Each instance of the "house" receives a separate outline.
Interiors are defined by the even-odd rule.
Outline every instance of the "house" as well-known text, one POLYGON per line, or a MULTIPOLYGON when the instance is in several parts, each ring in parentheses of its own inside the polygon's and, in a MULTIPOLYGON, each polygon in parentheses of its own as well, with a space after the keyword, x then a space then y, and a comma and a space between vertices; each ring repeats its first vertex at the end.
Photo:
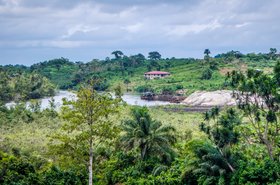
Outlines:
POLYGON ((170 76, 170 73, 169 72, 159 71, 150 71, 152 72, 148 72, 144 74, 144 77, 147 79, 163 78, 170 76))

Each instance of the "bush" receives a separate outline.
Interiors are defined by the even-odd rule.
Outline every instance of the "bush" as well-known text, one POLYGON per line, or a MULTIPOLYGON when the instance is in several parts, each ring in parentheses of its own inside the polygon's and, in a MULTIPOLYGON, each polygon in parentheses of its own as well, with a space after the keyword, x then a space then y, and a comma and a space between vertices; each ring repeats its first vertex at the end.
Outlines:
POLYGON ((87 179, 87 175, 86 171, 76 170, 72 170, 66 171, 62 170, 57 167, 52 165, 45 160, 36 157, 28 156, 22 156, 17 150, 15 156, 0 152, 0 170, 1 174, 0 179, 0 184, 6 185, 15 184, 21 185, 28 184, 55 184, 59 185, 66 184, 78 184, 76 185, 86 184, 87 179))
POLYGON ((174 86, 170 86, 166 87, 167 86, 163 87, 161 93, 166 95, 170 95, 174 93, 176 90, 174 86))
POLYGON ((179 90, 184 88, 182 84, 177 84, 176 86, 176 90, 179 90))
POLYGON ((154 90, 151 85, 142 85, 135 88, 136 91, 141 93, 146 92, 154 92, 154 90))
POLYGON ((218 70, 218 63, 216 61, 212 61, 211 63, 210 61, 210 69, 213 70, 218 70))
POLYGON ((213 72, 210 68, 205 69, 202 73, 202 75, 201 79, 206 80, 208 80, 212 78, 213 72))
POLYGON ((280 170, 280 166, 279 162, 275 161, 272 161, 268 158, 261 161, 252 159, 249 159, 249 161, 240 161, 239 164, 239 168, 233 176, 231 180, 233 182, 236 184, 264 184, 275 183, 279 178, 280 170))

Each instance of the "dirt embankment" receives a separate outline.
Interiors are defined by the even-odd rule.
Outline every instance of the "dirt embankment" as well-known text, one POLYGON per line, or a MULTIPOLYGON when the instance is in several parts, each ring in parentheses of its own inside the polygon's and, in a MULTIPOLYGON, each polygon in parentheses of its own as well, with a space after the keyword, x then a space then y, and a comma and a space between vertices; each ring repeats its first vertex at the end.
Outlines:
POLYGON ((189 96, 183 101, 180 103, 187 105, 187 106, 198 107, 209 107, 220 106, 218 107, 227 106, 232 106, 236 105, 236 101, 235 100, 232 96, 232 91, 224 90, 221 90, 217 91, 209 92, 205 91, 201 91, 193 93, 189 96))

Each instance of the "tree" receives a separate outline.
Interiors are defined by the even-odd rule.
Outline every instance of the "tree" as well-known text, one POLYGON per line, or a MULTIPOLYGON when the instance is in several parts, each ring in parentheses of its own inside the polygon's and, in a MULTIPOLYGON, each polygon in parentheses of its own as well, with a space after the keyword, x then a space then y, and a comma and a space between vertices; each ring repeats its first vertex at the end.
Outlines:
POLYGON ((275 48, 270 48, 270 50, 269 55, 271 60, 275 58, 277 51, 277 49, 275 48))
POLYGON ((114 51, 111 53, 116 56, 115 57, 115 58, 118 63, 119 61, 119 65, 121 69, 122 75, 124 75, 124 69, 125 71, 124 66, 124 62, 122 58, 123 54, 123 52, 118 50, 114 51))
POLYGON ((205 60, 209 63, 210 58, 209 54, 211 53, 209 49, 205 49, 204 51, 205 57, 204 55, 204 60, 205 60))
POLYGON ((92 185, 93 171, 93 149, 94 141, 97 141, 98 138, 106 138, 115 137, 112 129, 116 129, 111 124, 108 118, 110 115, 117 112, 120 100, 119 98, 113 99, 110 94, 100 94, 92 88, 83 88, 79 90, 77 95, 78 99, 75 101, 64 101, 64 105, 65 105, 62 109, 62 118, 67 121, 66 125, 62 128, 69 134, 72 133, 75 135, 69 136, 56 136, 60 141, 68 146, 69 141, 76 142, 82 144, 84 140, 89 150, 88 156, 89 158, 88 166, 89 176, 89 185, 92 185))
POLYGON ((171 67, 171 63, 172 62, 168 61, 164 64, 165 69, 169 69, 171 67))
POLYGON ((210 52, 211 53, 209 49, 205 49, 204 52, 205 55, 208 56, 209 56, 210 52))
POLYGON ((126 89, 128 93, 128 85, 132 82, 130 80, 126 78, 124 81, 124 85, 125 83, 127 87, 126 89))
POLYGON ((145 56, 142 54, 140 53, 135 56, 137 56, 137 60, 142 63, 145 61, 145 56))
POLYGON ((161 54, 158 52, 156 51, 152 51, 154 52, 149 52, 148 55, 149 55, 148 58, 152 60, 157 60, 161 59, 161 54))
POLYGON ((213 72, 210 68, 206 68, 202 73, 201 79, 206 80, 210 80, 212 78, 213 72))
POLYGON ((150 65, 156 68, 156 70, 160 71, 161 70, 161 66, 159 62, 155 60, 152 60, 150 63, 150 65))
POLYGON ((257 70, 248 70, 246 75, 241 72, 233 71, 228 77, 228 82, 235 90, 234 95, 238 103, 238 107, 244 114, 249 120, 249 124, 248 128, 250 128, 251 132, 250 134, 252 138, 249 138, 249 140, 257 140, 261 144, 265 146, 269 157, 272 161, 277 155, 275 150, 279 150, 278 142, 280 138, 279 137, 279 124, 278 126, 280 97, 279 90, 279 73, 280 63, 278 62, 274 68, 274 74, 272 75, 265 74, 261 71, 257 70), (257 136, 255 138, 252 136, 257 136))
POLYGON ((216 107, 205 113, 205 121, 209 121, 206 123, 202 122, 200 125, 200 129, 207 134, 209 139, 213 142, 218 151, 224 159, 224 161, 227 165, 231 172, 234 172, 235 170, 230 162, 229 163, 230 158, 230 154, 229 152, 232 146, 238 142, 238 133, 233 128, 241 124, 241 121, 237 113, 234 109, 231 108, 227 110, 225 114, 219 117, 219 109, 216 107), (214 124, 213 125, 209 124, 210 120, 214 120, 214 124))
POLYGON ((124 121, 122 128, 124 134, 121 139, 125 148, 129 150, 135 148, 140 152, 140 159, 145 160, 153 156, 160 158, 172 159, 174 153, 171 147, 171 145, 175 143, 176 139, 175 134, 175 128, 171 126, 163 126, 160 122, 153 120, 149 114, 147 107, 136 107, 131 110, 131 112, 133 119, 124 121))
POLYGON ((209 141, 204 141, 192 140, 188 142, 186 146, 187 153, 191 153, 185 158, 189 160, 189 163, 184 173, 185 178, 189 181, 189 184, 230 184, 230 176, 236 171, 235 167, 236 167, 235 163, 236 159, 233 149, 234 149, 239 140, 239 135, 235 129, 241 122, 237 112, 231 108, 227 110, 224 114, 220 115, 220 110, 216 107, 208 111, 204 115, 204 121, 199 126, 201 131, 203 131, 208 137, 209 141), (192 180, 192 176, 196 176, 194 180, 192 180))
POLYGON ((140 54, 130 56, 129 58, 130 58, 132 65, 132 67, 138 66, 144 63, 145 59, 145 56, 143 54, 139 53, 140 54))
POLYGON ((150 71, 151 71, 153 66, 151 64, 147 64, 147 70, 150 71))
POLYGON ((111 53, 111 54, 115 56, 115 59, 119 59, 123 56, 123 52, 118 50, 114 51, 111 53))

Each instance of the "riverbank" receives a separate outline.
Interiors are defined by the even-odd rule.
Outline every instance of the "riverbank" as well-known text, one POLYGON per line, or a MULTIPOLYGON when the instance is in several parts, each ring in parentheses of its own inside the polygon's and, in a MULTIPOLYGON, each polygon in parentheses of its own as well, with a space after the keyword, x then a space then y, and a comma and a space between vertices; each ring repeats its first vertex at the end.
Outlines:
MULTIPOLYGON (((216 106, 219 107, 232 106, 236 105, 234 98, 232 98, 232 93, 233 92, 229 91, 222 90, 220 91, 206 92, 208 91, 195 92, 190 95, 184 99, 181 103, 171 103, 167 101, 151 100, 145 100, 141 99, 141 95, 139 94, 125 93, 121 98, 129 105, 135 106, 160 107, 165 111, 180 112, 204 112, 216 106)), ((41 109, 45 109, 50 107, 50 102, 53 101, 57 110, 59 110, 63 103, 64 98, 70 100, 78 98, 74 92, 60 90, 56 95, 52 97, 48 97, 36 100, 36 101, 40 103, 41 109)), ((11 102, 6 104, 7 107, 13 107, 17 104, 15 102, 11 102)), ((26 106, 28 107, 35 102, 31 101, 26 102, 26 106)))
MULTIPOLYGON (((64 98, 70 100, 76 99, 77 97, 75 93, 73 92, 68 91, 64 91, 60 90, 55 96, 51 97, 47 97, 40 99, 27 101, 26 104, 27 108, 28 106, 29 108, 33 101, 36 101, 40 103, 41 107, 41 109, 44 109, 49 108, 50 104, 50 101, 54 101, 55 106, 57 109, 57 110, 62 106, 64 98)), ((149 107, 154 106, 159 106, 170 105, 173 104, 168 102, 162 101, 154 101, 142 100, 140 97, 140 95, 136 94, 125 93, 122 97, 123 100, 129 105, 145 106, 149 107)), ((13 107, 18 103, 14 102, 10 102, 5 104, 8 108, 13 107)))

